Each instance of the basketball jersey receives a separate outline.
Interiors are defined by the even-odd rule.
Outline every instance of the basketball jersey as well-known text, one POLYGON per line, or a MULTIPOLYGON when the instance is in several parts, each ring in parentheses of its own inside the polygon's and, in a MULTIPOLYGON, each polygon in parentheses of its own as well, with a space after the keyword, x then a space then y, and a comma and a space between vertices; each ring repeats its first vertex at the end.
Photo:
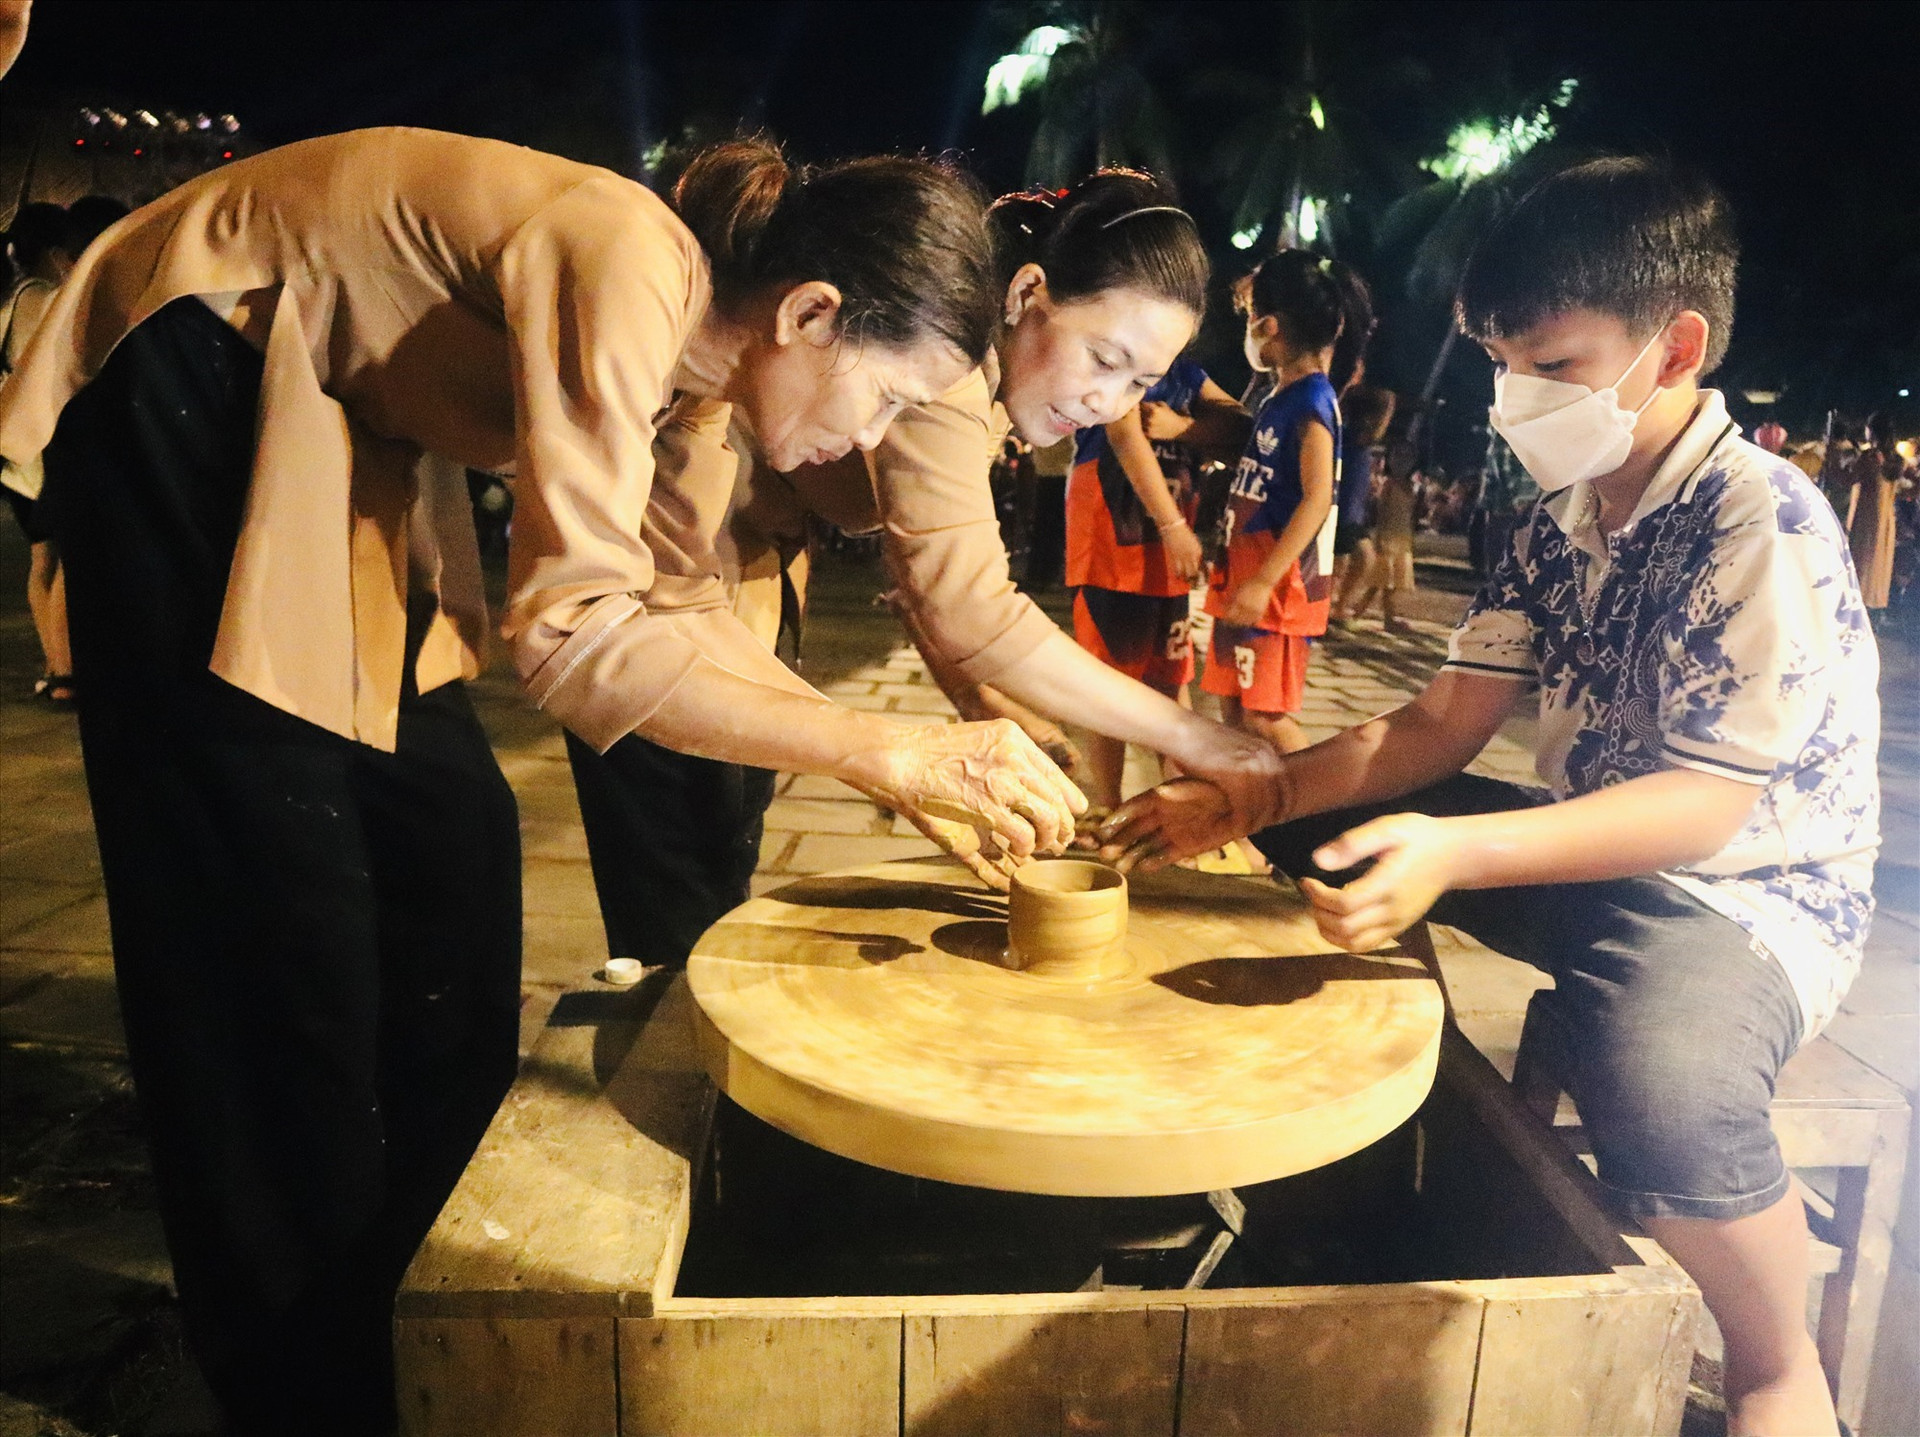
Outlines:
MULTIPOLYGON (((1190 587, 1171 572, 1157 531, 1109 443, 1103 425, 1078 431, 1074 468, 1067 484, 1067 584, 1162 597, 1184 594, 1190 587)), ((1180 513, 1191 522, 1194 518, 1197 459, 1189 445, 1179 441, 1152 441, 1152 446, 1180 513)), ((1163 378, 1144 393, 1143 402, 1160 402, 1187 416, 1209 377, 1198 364, 1177 359, 1163 378)))
MULTIPOLYGON (((1258 572, 1303 498, 1298 456, 1304 425, 1317 422, 1329 431, 1334 458, 1333 491, 1339 493, 1342 430, 1336 394, 1325 373, 1312 373, 1274 392, 1263 404, 1231 485, 1226 517, 1227 540, 1223 555, 1212 567, 1206 608, 1215 617, 1224 613, 1233 590, 1258 572)), ((1338 508, 1332 505, 1315 539, 1302 552, 1270 595, 1265 615, 1256 627, 1272 632, 1314 636, 1325 632, 1331 593, 1332 548, 1338 508)))

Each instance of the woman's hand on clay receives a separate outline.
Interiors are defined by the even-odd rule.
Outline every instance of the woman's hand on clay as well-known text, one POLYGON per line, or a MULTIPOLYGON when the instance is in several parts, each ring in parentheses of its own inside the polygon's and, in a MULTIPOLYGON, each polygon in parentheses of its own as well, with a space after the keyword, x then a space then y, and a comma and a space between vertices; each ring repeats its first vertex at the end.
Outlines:
POLYGON ((906 817, 931 839, 962 859, 988 884, 1005 889, 1010 869, 1040 853, 1060 853, 1073 836, 1075 815, 1086 808, 1086 799, 1016 723, 1003 719, 985 722, 905 727, 880 761, 881 775, 863 786, 882 804, 906 817))
POLYGON ((1184 523, 1159 530, 1162 547, 1170 569, 1178 580, 1190 583, 1199 573, 1204 557, 1201 542, 1190 527, 1184 523))
POLYGON ((1308 877, 1298 885, 1312 906, 1317 926, 1325 939, 1350 952, 1367 953, 1386 945, 1424 916, 1438 897, 1454 885, 1459 846, 1444 820, 1413 813, 1387 815, 1352 829, 1315 851, 1313 858, 1318 867, 1334 873, 1374 858, 1369 870, 1340 889, 1308 877))

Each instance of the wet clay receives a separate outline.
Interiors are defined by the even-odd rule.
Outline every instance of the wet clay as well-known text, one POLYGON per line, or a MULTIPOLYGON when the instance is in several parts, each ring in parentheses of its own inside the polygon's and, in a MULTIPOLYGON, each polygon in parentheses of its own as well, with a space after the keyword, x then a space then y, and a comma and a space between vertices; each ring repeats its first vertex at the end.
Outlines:
POLYGON ((1064 859, 1030 863, 1013 873, 1009 898, 1008 966, 1045 979, 1068 982, 1092 982, 1125 975, 1131 967, 1125 948, 1128 917, 1128 889, 1125 877, 1112 867, 1085 860, 1064 859))

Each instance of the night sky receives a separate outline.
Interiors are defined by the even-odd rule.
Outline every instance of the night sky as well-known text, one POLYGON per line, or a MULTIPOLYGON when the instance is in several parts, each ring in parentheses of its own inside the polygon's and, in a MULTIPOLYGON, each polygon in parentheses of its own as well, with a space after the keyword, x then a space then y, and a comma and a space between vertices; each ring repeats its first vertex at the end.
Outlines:
MULTIPOLYGON (((980 117, 984 69, 1034 22, 1088 7, 967 3, 520 3, 209 3, 129 4, 41 0, 24 56, 0 92, 0 126, 54 99, 235 112, 257 145, 366 125, 410 123, 515 139, 631 171, 645 145, 659 138, 765 126, 805 159, 886 149, 960 149, 995 189, 1018 185, 1032 120, 1028 107, 980 117)), ((1349 86, 1348 103, 1408 154, 1437 147, 1452 122, 1573 74, 1582 86, 1561 133, 1570 147, 1660 151, 1702 167, 1729 192, 1746 248, 1734 351, 1721 378, 1728 389, 1790 387, 1781 412, 1798 427, 1835 402, 1856 413, 1891 406, 1906 429, 1920 428, 1920 405, 1893 396, 1920 383, 1920 7, 1912 4, 1375 3, 1323 0, 1310 16, 1330 68, 1361 48, 1406 70, 1376 101, 1349 86)), ((1193 81, 1211 66, 1281 64, 1305 11, 1298 4, 1121 4, 1143 70, 1192 136, 1220 122, 1193 81)), ((1391 273, 1375 275, 1404 356, 1391 381, 1403 386, 1445 315, 1405 301, 1391 273)), ((1186 197, 1217 245, 1226 219, 1193 181, 1186 197)), ((1465 345, 1448 390, 1469 397, 1485 378, 1465 345)))

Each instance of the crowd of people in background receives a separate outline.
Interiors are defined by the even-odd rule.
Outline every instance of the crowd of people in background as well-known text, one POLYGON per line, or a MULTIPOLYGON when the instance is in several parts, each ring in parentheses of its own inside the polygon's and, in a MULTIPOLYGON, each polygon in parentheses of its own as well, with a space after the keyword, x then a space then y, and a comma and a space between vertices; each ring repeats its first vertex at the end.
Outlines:
MULTIPOLYGON (((1339 395, 1343 429, 1339 487, 1333 516, 1334 562, 1330 626, 1337 630, 1376 618, 1383 633, 1406 633, 1409 597, 1417 584, 1413 552, 1419 535, 1465 540, 1464 557, 1476 580, 1486 578, 1541 494, 1507 443, 1484 428, 1485 456, 1479 467, 1453 473, 1424 451, 1425 414, 1390 390, 1366 384, 1363 369, 1339 395)), ((1864 596, 1877 624, 1909 603, 1920 568, 1920 443, 1896 435, 1883 415, 1856 422, 1835 414, 1824 437, 1797 438, 1777 418, 1753 426, 1754 443, 1789 459, 1816 481, 1848 533, 1864 596)), ((994 472, 1006 539, 1026 587, 1040 592, 1060 584, 1067 536, 1064 471, 1075 451, 1071 440, 1039 452, 1010 442, 994 472)), ((1197 535, 1210 554, 1217 553, 1231 466, 1194 453, 1191 480, 1197 535)), ((1269 391, 1258 373, 1246 396, 1256 408, 1269 391)), ((1423 559, 1455 555, 1456 544, 1429 545, 1423 559)), ((1176 450, 1168 441, 1153 442, 1164 469, 1176 450)), ((1163 397, 1150 393, 1143 406, 1146 413, 1163 397)), ((1084 463, 1089 441, 1082 435, 1079 454, 1084 463)))

